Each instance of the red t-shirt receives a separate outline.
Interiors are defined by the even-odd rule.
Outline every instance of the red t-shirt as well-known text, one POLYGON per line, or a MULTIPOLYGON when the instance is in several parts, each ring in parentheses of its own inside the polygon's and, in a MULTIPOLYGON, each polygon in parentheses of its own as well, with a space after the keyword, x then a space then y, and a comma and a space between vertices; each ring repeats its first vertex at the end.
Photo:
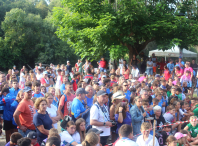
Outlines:
POLYGON ((102 59, 99 64, 100 64, 100 67, 105 68, 106 68, 106 61, 102 61, 102 59))
POLYGON ((46 82, 44 78, 41 78, 40 81, 43 86, 46 82))
POLYGON ((160 70, 164 70, 164 66, 167 64, 165 62, 161 62, 157 64, 160 65, 160 70))
POLYGON ((171 74, 170 75, 169 70, 165 70, 164 72, 164 76, 166 81, 170 78, 171 74))
POLYGON ((40 146, 37 142, 34 146, 40 146))

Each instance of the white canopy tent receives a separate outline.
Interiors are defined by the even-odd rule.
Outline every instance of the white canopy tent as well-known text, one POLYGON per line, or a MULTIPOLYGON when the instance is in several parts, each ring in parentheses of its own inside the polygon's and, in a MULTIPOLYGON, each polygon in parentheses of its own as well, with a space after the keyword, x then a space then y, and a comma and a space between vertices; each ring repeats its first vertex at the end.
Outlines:
MULTIPOLYGON (((163 51, 164 50, 155 50, 149 51, 149 56, 152 56, 153 53, 155 53, 155 56, 164 56, 166 61, 166 57, 179 57, 180 55, 180 50, 178 46, 174 46, 176 47, 172 47, 171 49, 163 51)), ((197 58, 197 53, 195 53, 185 49, 183 49, 183 57, 192 57, 197 58)))

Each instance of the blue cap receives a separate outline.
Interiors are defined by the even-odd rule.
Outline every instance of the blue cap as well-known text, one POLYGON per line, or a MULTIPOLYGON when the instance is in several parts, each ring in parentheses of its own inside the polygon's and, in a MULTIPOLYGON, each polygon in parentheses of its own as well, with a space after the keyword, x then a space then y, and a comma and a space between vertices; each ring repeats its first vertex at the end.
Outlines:
POLYGON ((157 75, 156 73, 155 78, 159 77, 160 79, 160 75, 158 73, 157 75))
POLYGON ((182 59, 181 55, 179 58, 182 59))
POLYGON ((44 75, 49 73, 46 71, 43 72, 44 75))
POLYGON ((107 93, 103 90, 101 90, 97 92, 97 97, 103 95, 107 95, 107 93))
POLYGON ((86 89, 82 88, 78 88, 76 91, 76 96, 78 96, 80 94, 87 94, 90 93, 84 90, 86 89))
POLYGON ((33 91, 32 90, 30 87, 26 86, 23 90, 23 92, 33 91))

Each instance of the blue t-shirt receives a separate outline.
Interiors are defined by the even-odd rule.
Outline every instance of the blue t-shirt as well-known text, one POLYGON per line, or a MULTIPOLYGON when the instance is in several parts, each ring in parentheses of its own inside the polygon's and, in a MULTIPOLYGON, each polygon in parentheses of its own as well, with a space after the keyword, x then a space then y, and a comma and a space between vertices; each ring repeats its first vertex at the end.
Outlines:
POLYGON ((37 135, 37 139, 40 144, 44 139, 45 139, 49 136, 44 134, 43 134, 38 130, 37 126, 43 125, 44 127, 44 129, 50 130, 52 127, 52 122, 51 118, 50 118, 48 113, 47 112, 46 110, 46 114, 41 114, 37 112, 34 116, 33 118, 33 122, 36 128, 37 135))
POLYGON ((128 99, 128 102, 130 102, 130 100, 131 96, 130 98, 131 93, 128 89, 126 93, 125 92, 126 97, 124 98, 128 99))
MULTIPOLYGON (((12 103, 10 108, 14 115, 14 113, 19 103, 17 100, 14 100, 12 103)), ((16 126, 18 125, 16 123, 13 116, 12 120, 12 124, 16 126)))
POLYGON ((59 100, 57 97, 55 97, 57 101, 55 101, 54 98, 52 104, 58 108, 59 100))
POLYGON ((76 119, 81 113, 82 113, 86 110, 83 104, 79 99, 75 98, 74 99, 72 102, 72 107, 71 108, 72 116, 73 114, 76 119))
POLYGON ((21 89, 17 89, 16 91, 13 87, 10 89, 9 90, 11 95, 16 97, 18 93, 21 89))
POLYGON ((119 123, 118 120, 119 114, 115 114, 115 120, 117 123, 117 127, 116 132, 118 135, 118 131, 120 127, 124 124, 127 124, 131 126, 132 121, 131 120, 131 116, 129 112, 126 112, 126 115, 125 120, 124 118, 122 123, 119 123))
POLYGON ((6 146, 10 146, 10 141, 5 145, 6 146))
POLYGON ((106 91, 107 94, 110 94, 111 93, 109 88, 107 88, 106 91))
POLYGON ((87 105, 90 109, 93 104, 93 97, 89 98, 86 96, 85 97, 87 100, 87 105))
POLYGON ((44 97, 44 93, 43 95, 40 91, 40 93, 36 94, 38 93, 35 93, 31 96, 34 97, 38 97, 36 98, 43 97, 44 97))
POLYGON ((65 84, 62 84, 60 87, 61 95, 65 94, 63 92, 65 89, 65 84))
POLYGON ((174 67, 174 63, 170 64, 172 63, 168 63, 167 66, 169 70, 169 71, 173 71, 174 67))

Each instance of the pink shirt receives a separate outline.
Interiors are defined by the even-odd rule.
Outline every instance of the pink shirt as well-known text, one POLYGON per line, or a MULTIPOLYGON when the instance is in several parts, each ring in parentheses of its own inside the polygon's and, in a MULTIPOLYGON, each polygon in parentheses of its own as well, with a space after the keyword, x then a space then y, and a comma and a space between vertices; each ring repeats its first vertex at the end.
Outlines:
POLYGON ((176 75, 181 73, 181 76, 178 76, 178 78, 182 78, 181 77, 183 74, 183 69, 181 67, 180 70, 176 70, 176 75))
MULTIPOLYGON (((192 73, 193 73, 193 69, 190 67, 184 69, 184 74, 187 70, 190 71, 192 73)), ((191 77, 191 74, 188 75, 191 77)))
POLYGON ((138 81, 141 82, 147 77, 143 76, 139 78, 138 81))

